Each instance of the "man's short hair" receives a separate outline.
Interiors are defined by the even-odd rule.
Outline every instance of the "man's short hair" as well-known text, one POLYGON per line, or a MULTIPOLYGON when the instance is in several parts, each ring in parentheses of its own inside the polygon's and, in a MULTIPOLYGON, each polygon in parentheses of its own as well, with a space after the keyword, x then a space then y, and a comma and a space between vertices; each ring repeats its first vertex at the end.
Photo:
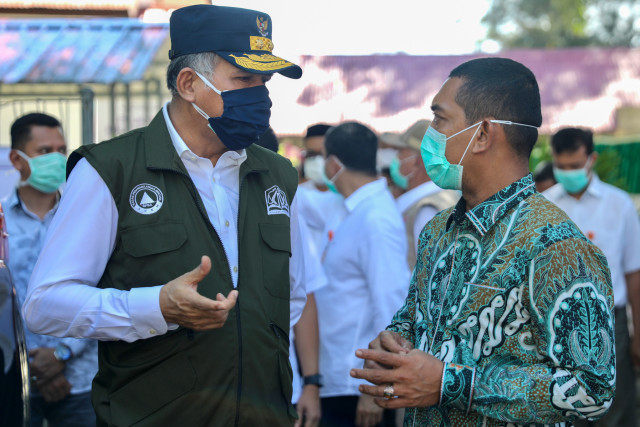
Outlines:
POLYGON ((365 125, 355 122, 347 122, 331 128, 325 135, 325 148, 327 156, 334 154, 347 169, 373 176, 377 175, 376 166, 376 157, 378 145, 378 139, 375 133, 365 125))
POLYGON ((167 69, 167 86, 172 95, 175 96, 178 94, 177 87, 177 77, 181 70, 185 68, 190 68, 195 70, 202 74, 207 78, 211 79, 213 75, 216 66, 220 58, 218 55, 213 52, 203 52, 201 53, 189 54, 176 57, 176 58, 171 61, 167 69))
POLYGON ((326 133, 331 127, 332 126, 324 123, 319 123, 308 127, 305 135, 305 139, 308 138, 316 136, 324 136, 326 133))
MULTIPOLYGON (((465 114, 467 124, 471 125, 488 117, 539 127, 542 122, 540 95, 539 89, 535 76, 527 67, 513 60, 504 58, 480 58, 463 63, 450 72, 449 77, 457 77, 463 80, 455 99, 456 103, 461 106, 465 114)), ((524 158, 529 158, 538 137, 538 130, 530 127, 513 125, 503 125, 507 139, 516 153, 524 158)))
POLYGON ((554 153, 573 152, 578 150, 581 146, 585 147, 587 155, 590 155, 594 150, 593 135, 590 130, 578 128, 564 128, 555 133, 551 138, 551 146, 554 153))
POLYGON ((44 126, 54 128, 62 127, 60 122, 55 118, 49 115, 42 113, 31 113, 20 117, 13 122, 10 132, 11 136, 11 149, 23 150, 26 144, 31 138, 31 130, 33 126, 44 126))
POLYGON ((548 161, 542 161, 536 167, 533 174, 534 178, 534 182, 537 183, 551 179, 555 181, 553 170, 553 166, 552 162, 548 161))

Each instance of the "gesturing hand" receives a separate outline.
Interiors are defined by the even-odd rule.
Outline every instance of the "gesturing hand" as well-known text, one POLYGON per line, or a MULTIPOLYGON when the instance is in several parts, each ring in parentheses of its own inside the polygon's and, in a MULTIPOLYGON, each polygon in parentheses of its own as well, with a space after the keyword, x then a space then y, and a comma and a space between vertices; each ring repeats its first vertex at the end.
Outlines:
POLYGON ((195 330, 205 330, 219 328, 223 326, 231 309, 235 306, 238 294, 237 290, 231 290, 226 298, 218 292, 215 301, 199 294, 197 290, 198 284, 211 271, 211 259, 207 256, 203 256, 200 265, 193 270, 182 275, 163 286, 160 292, 160 306, 162 314, 167 322, 172 323, 195 330))

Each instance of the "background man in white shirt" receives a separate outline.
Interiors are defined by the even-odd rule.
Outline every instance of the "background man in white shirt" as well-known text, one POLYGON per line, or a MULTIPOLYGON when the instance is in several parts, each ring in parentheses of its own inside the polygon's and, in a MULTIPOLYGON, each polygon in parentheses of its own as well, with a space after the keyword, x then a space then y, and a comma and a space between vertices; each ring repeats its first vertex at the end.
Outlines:
POLYGON ((382 420, 382 409, 376 406, 372 397, 360 394, 358 387, 363 381, 349 377, 350 369, 361 366, 362 362, 355 357, 355 349, 366 345, 377 334, 377 330, 386 326, 389 318, 401 305, 408 288, 409 274, 405 258, 407 245, 402 220, 384 179, 376 177, 377 136, 367 127, 358 123, 345 123, 330 129, 325 138, 325 170, 329 188, 338 191, 344 198, 343 203, 330 214, 325 231, 325 245, 322 264, 329 284, 315 292, 320 330, 320 369, 324 382, 321 392, 323 426, 376 426, 382 420))
MULTIPOLYGON (((637 213, 629 196, 623 191, 600 180, 593 169, 597 156, 594 150, 592 131, 575 128, 564 128, 551 137, 554 174, 557 184, 542 193, 566 212, 586 236, 604 252, 611 272, 615 306, 616 384, 616 396, 608 413, 594 424, 600 426, 636 426, 635 406, 636 402, 635 378, 633 364, 640 368, 640 226, 637 213), (627 317, 627 303, 631 309, 634 333, 630 341, 627 317)), ((579 421, 576 425, 588 425, 584 421, 579 421)))
POLYGON ((420 146, 424 135, 431 121, 426 120, 419 120, 407 129, 397 140, 398 153, 392 162, 390 168, 391 177, 396 185, 406 191, 396 199, 397 206, 403 217, 408 241, 408 253, 407 258, 410 270, 415 266, 418 243, 420 234, 426 223, 439 212, 454 205, 460 196, 454 191, 440 189, 430 178, 426 172, 420 154, 420 146))

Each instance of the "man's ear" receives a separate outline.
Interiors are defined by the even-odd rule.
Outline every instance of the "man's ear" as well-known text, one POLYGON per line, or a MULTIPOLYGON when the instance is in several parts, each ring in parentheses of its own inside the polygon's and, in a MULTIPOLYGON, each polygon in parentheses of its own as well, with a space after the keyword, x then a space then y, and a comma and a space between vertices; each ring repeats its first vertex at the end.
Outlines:
POLYGON ((16 170, 21 171, 26 168, 25 167, 25 163, 26 163, 18 153, 19 152, 15 149, 11 149, 9 153, 9 159, 13 166, 16 170))
POLYGON ((491 118, 487 118, 482 121, 472 144, 471 151, 475 154, 479 154, 487 152, 493 147, 500 135, 504 139, 504 130, 497 124, 491 122, 491 118))
POLYGON ((195 102, 195 89, 194 84, 199 78, 196 74, 194 70, 188 67, 184 67, 179 73, 176 80, 176 88, 179 94, 185 101, 190 102, 195 102))

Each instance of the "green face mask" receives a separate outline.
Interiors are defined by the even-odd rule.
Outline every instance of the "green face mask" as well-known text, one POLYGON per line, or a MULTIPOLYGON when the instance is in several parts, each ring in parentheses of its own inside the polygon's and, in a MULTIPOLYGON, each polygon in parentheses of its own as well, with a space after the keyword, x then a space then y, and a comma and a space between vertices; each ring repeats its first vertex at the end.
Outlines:
POLYGON ((580 192, 586 188, 589 183, 589 167, 592 160, 588 160, 586 165, 583 168, 571 170, 564 170, 554 167, 553 170, 554 176, 557 182, 561 184, 565 191, 571 194, 575 194, 580 192))
MULTIPOLYGON (((322 178, 324 183, 331 192, 338 194, 340 194, 335 184, 335 181, 344 170, 344 166, 340 163, 340 168, 336 174, 330 179, 327 177, 324 166, 322 169, 322 178)), ((326 162, 325 160, 325 164, 326 166, 326 162)))
POLYGON ((55 152, 33 157, 29 157, 24 153, 18 150, 19 155, 28 162, 31 173, 25 182, 20 185, 28 185, 44 193, 54 193, 65 182, 66 176, 66 158, 62 153, 55 152))
POLYGON ((411 156, 401 160, 397 157, 393 158, 390 165, 390 174, 391 178, 395 185, 396 185, 405 191, 408 187, 408 181, 410 177, 413 173, 407 175, 403 175, 400 169, 403 162, 411 159, 415 156, 411 156))

